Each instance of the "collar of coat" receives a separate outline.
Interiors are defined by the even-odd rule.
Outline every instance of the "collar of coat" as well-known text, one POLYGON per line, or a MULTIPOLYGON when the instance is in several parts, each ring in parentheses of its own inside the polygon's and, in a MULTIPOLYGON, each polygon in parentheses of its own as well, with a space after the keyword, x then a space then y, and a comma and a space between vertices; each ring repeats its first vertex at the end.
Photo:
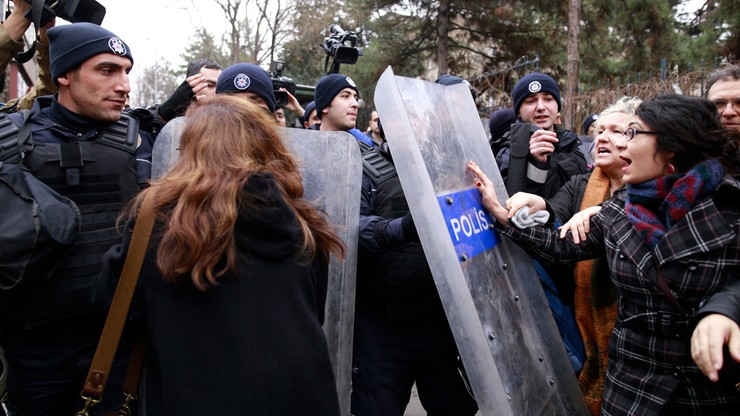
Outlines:
POLYGON ((669 229, 653 250, 644 242, 641 236, 629 221, 624 210, 627 189, 623 188, 614 194, 614 202, 622 208, 610 227, 614 232, 615 237, 620 240, 619 249, 641 267, 650 268, 650 257, 646 255, 652 252, 660 265, 666 262, 717 249, 737 240, 738 221, 740 217, 740 206, 737 202, 740 198, 740 180, 727 175, 712 196, 698 204, 682 219, 669 229))

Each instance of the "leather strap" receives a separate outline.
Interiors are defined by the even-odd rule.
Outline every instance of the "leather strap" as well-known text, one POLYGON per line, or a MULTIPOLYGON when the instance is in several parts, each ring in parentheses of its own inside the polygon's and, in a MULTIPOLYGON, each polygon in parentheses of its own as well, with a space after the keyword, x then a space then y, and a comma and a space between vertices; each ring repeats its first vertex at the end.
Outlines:
MULTIPOLYGON (((104 387, 118 346, 145 255, 155 220, 155 213, 152 207, 153 200, 150 193, 144 200, 140 208, 124 265, 113 299, 103 331, 82 390, 82 396, 97 401, 102 398, 104 387)), ((139 347, 135 347, 135 352, 128 367, 139 365, 138 374, 140 376, 145 354, 139 350, 139 363, 134 363, 139 347)), ((138 377, 137 375, 133 391, 134 395, 138 387, 138 377)), ((126 383, 130 386, 129 374, 127 374, 126 383)))
POLYGON ((655 268, 657 276, 657 281, 659 289, 662 291, 676 310, 686 317, 690 317, 689 316, 679 302, 675 294, 670 289, 657 261, 655 261, 655 268))

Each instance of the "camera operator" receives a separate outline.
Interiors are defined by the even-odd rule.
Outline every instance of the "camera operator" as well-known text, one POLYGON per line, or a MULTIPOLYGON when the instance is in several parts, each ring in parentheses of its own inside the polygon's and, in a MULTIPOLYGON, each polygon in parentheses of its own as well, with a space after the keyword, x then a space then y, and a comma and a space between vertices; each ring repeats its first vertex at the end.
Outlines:
MULTIPOLYGON (((36 96, 51 95, 57 90, 51 79, 49 56, 49 44, 47 31, 55 25, 55 20, 51 19, 48 23, 41 27, 36 45, 35 55, 37 63, 37 79, 32 89, 22 98, 9 100, 0 110, 5 113, 32 108, 36 96)), ((31 3, 25 0, 14 1, 13 11, 0 27, 0 66, 3 72, 16 53, 21 52, 25 45, 21 40, 23 35, 31 25, 31 21, 26 18, 26 14, 31 8, 31 3)))

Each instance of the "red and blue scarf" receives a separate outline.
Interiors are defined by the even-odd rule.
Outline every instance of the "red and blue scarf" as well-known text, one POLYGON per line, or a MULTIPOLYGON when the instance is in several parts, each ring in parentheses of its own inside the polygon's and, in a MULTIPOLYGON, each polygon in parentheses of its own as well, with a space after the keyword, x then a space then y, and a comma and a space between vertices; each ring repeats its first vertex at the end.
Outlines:
POLYGON ((627 198, 625 208, 628 218, 650 247, 654 248, 667 231, 690 211, 695 205, 709 197, 722 181, 725 171, 721 163, 714 158, 695 165, 691 170, 686 172, 662 177, 634 185, 627 185, 627 198))

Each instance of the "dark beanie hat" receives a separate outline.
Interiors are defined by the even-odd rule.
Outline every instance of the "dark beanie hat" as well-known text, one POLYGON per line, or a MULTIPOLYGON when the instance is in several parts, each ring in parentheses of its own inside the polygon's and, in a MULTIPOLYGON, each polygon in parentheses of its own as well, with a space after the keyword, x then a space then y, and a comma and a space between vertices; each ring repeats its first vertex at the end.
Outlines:
POLYGON ((81 22, 67 25, 56 26, 48 31, 48 35, 50 46, 50 63, 53 83, 58 86, 58 78, 77 68, 88 59, 100 54, 108 53, 126 57, 133 63, 133 58, 129 47, 123 41, 110 31, 92 23, 81 22))
POLYGON ((350 88, 354 90, 359 94, 359 92, 355 83, 350 77, 339 74, 329 74, 319 79, 315 88, 314 100, 318 118, 321 118, 323 109, 330 105, 335 96, 345 88, 350 88))
POLYGON ((301 120, 301 124, 302 124, 307 121, 311 113, 311 112, 315 111, 316 107, 315 103, 316 102, 312 101, 311 102, 307 104, 304 110, 304 115, 300 118, 301 120))
POLYGON ((491 113, 489 121, 489 129, 491 136, 491 140, 493 141, 497 140, 510 130, 511 125, 517 121, 517 117, 514 111, 509 108, 502 108, 491 113))
POLYGON ((598 115, 596 114, 592 114, 588 116, 587 116, 584 121, 582 125, 582 130, 584 135, 585 135, 589 134, 587 132, 590 126, 598 119, 598 115))
POLYGON ((530 73, 517 82, 512 92, 512 97, 514 104, 514 110, 517 115, 519 113, 519 109, 524 99, 530 95, 542 92, 551 94, 557 101, 559 112, 561 109, 561 99, 559 89, 556 81, 551 77, 542 73, 530 73))
POLYGON ((462 78, 455 76, 447 74, 442 74, 435 82, 442 85, 447 85, 447 86, 459 84, 466 84, 470 90, 474 100, 477 96, 477 93, 474 87, 466 80, 462 78))
POLYGON ((276 104, 271 78, 268 72, 262 68, 254 64, 248 63, 237 63, 224 69, 217 79, 216 94, 247 92, 252 92, 264 99, 270 109, 274 114, 276 104))

